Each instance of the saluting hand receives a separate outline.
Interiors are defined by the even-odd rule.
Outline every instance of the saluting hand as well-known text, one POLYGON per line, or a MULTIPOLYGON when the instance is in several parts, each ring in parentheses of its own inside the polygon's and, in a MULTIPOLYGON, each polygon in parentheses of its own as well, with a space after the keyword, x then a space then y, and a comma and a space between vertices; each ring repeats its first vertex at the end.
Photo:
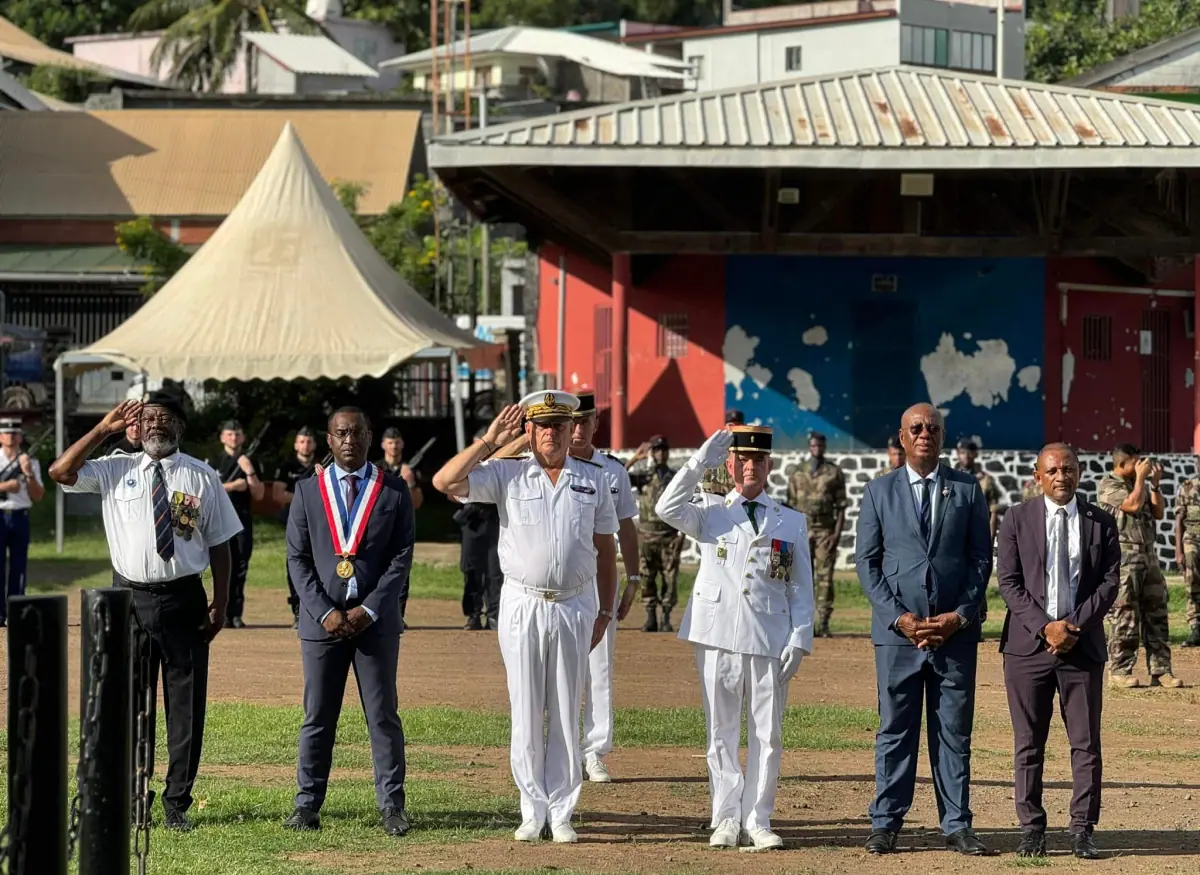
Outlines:
POLYGON ((733 434, 728 428, 722 428, 713 434, 702 446, 699 453, 706 468, 713 468, 724 464, 733 441, 733 434))
POLYGON ((142 407, 142 402, 135 400, 127 400, 116 407, 103 418, 100 424, 101 430, 107 435, 122 433, 130 426, 137 424, 142 407))
POLYGON ((490 425, 484 437, 485 441, 492 447, 498 449, 504 446, 524 433, 524 410, 518 403, 505 406, 500 413, 490 425))

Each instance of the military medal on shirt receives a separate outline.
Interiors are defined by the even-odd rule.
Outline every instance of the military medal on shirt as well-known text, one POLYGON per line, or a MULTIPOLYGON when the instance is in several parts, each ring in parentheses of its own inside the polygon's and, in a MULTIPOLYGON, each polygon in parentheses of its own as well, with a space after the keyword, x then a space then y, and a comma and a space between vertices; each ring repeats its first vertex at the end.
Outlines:
POLYGON ((780 579, 790 583, 790 574, 794 559, 794 543, 775 539, 771 543, 770 566, 769 578, 780 579))
POLYGON ((190 540, 195 532, 200 512, 201 503, 199 497, 188 495, 179 491, 174 491, 171 496, 170 509, 172 526, 176 535, 186 540, 190 540))
POLYGON ((360 545, 373 509, 382 487, 382 474, 379 468, 372 464, 352 506, 347 508, 340 486, 336 481, 336 466, 331 466, 324 471, 320 478, 321 495, 335 552, 341 558, 336 567, 336 573, 342 580, 349 580, 355 573, 353 559, 360 545))

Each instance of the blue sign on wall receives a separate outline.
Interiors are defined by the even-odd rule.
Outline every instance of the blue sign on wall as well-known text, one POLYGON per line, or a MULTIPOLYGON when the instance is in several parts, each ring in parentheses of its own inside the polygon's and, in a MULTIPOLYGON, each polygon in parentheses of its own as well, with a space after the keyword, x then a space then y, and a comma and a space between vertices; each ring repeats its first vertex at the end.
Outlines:
POLYGON ((777 448, 804 447, 810 429, 826 433, 831 445, 846 449, 880 447, 897 431, 901 412, 915 402, 931 401, 946 413, 948 443, 972 435, 989 449, 1040 447, 1043 437, 1044 262, 1040 259, 874 259, 772 256, 729 257, 726 269, 726 335, 724 345, 726 406, 743 410, 748 420, 774 427, 777 448))

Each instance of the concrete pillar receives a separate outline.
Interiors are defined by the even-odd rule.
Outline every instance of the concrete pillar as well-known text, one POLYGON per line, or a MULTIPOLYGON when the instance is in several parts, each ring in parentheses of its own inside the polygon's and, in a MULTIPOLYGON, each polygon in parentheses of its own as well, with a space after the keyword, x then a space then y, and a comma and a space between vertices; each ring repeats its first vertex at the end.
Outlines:
POLYGON ((626 375, 628 358, 627 329, 627 294, 631 281, 630 257, 628 253, 614 253, 612 257, 612 358, 611 445, 614 450, 625 449, 625 429, 627 414, 626 375))

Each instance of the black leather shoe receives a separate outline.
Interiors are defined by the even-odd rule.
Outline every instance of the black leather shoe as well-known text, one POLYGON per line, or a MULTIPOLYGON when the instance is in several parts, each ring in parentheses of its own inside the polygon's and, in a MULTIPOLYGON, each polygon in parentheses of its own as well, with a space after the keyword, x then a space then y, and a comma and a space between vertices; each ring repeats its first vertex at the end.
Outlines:
POLYGON ((235 629, 242 629, 246 627, 246 625, 243 620, 239 615, 238 617, 234 617, 229 620, 228 625, 235 629))
POLYGON ((865 845, 865 849, 869 854, 880 855, 890 853, 894 851, 897 838, 897 833, 889 830, 872 830, 872 831, 865 845))
POLYGON ((1045 835, 1042 830, 1027 830, 1022 833, 1021 840, 1016 850, 1017 857, 1042 857, 1046 856, 1045 835))
POLYGON ((382 825, 385 832, 390 836, 400 837, 406 835, 410 827, 405 811, 403 809, 387 808, 382 811, 382 825))
POLYGON ((464 627, 465 630, 472 631, 476 631, 483 630, 484 626, 479 615, 472 615, 467 621, 464 627))
POLYGON ((988 849, 970 828, 960 830, 946 837, 946 843, 948 848, 961 854, 972 856, 983 856, 988 854, 988 849))
POLYGON ((194 827, 194 825, 187 816, 185 812, 174 810, 170 810, 165 813, 165 818, 164 825, 166 829, 184 832, 191 831, 194 827))
POLYGON ((1100 858, 1100 852, 1093 839, 1091 832, 1072 833, 1073 851, 1075 858, 1084 859, 1095 860, 1100 858))
POLYGON ((298 807, 294 810, 293 814, 284 821, 283 828, 300 831, 310 831, 319 830, 321 826, 319 813, 305 808, 298 807))

